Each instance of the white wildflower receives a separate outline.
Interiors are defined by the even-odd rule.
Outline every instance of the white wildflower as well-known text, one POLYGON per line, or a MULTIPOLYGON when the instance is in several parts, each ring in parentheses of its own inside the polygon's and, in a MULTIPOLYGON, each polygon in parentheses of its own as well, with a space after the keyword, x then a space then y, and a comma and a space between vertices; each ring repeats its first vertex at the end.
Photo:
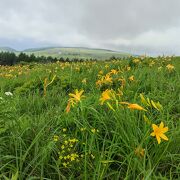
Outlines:
POLYGON ((5 95, 9 96, 13 96, 14 95, 10 92, 5 92, 5 95))

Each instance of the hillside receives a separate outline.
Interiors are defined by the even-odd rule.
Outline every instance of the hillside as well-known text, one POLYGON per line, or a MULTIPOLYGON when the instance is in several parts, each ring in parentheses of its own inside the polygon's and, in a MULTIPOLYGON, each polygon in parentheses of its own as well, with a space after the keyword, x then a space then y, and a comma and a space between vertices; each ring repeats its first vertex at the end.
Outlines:
POLYGON ((70 58, 84 58, 82 59, 89 58, 106 59, 107 59, 113 56, 118 57, 126 57, 130 55, 130 54, 122 52, 118 52, 109 50, 101 49, 81 48, 71 48, 65 47, 61 48, 55 47, 56 48, 51 48, 33 49, 23 51, 29 54, 33 53, 38 56, 44 55, 45 56, 59 57, 70 58))
POLYGON ((104 49, 97 49, 78 47, 50 47, 46 48, 41 48, 27 49, 23 51, 16 51, 10 48, 0 48, 0 51, 6 51, 15 52, 18 54, 21 52, 23 52, 27 54, 32 54, 32 53, 37 56, 50 56, 60 58, 60 57, 67 58, 77 58, 88 59, 92 58, 101 59, 108 59, 112 57, 112 56, 119 57, 127 57, 131 55, 130 53, 115 51, 104 49))
POLYGON ((0 52, 3 52, 1 51, 6 52, 16 52, 16 50, 12 48, 8 47, 0 47, 0 52))

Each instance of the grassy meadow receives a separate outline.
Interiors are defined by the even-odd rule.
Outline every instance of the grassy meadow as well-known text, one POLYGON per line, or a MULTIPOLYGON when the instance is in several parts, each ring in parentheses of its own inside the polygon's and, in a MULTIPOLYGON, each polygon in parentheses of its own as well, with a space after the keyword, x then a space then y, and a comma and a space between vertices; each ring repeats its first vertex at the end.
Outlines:
POLYGON ((78 179, 99 180, 103 179, 112 180, 124 179, 129 180, 159 180, 180 179, 180 103, 180 80, 179 76, 180 68, 180 58, 170 57, 160 57, 156 58, 144 57, 138 57, 122 60, 89 62, 65 63, 60 62, 45 64, 36 64, 8 66, 0 66, 0 179, 24 180, 43 179, 78 179))
POLYGON ((80 47, 79 48, 75 47, 56 47, 52 48, 48 47, 50 48, 42 48, 38 49, 38 48, 33 49, 29 49, 22 51, 25 53, 29 55, 33 53, 36 56, 44 56, 48 57, 49 56, 59 58, 64 57, 62 58, 67 58, 71 59, 75 58, 90 59, 98 59, 100 60, 109 59, 113 56, 120 58, 127 57, 131 55, 130 53, 114 51, 103 49, 84 48, 80 47))
POLYGON ((62 58, 67 59, 65 58, 73 59, 75 58, 87 60, 85 59, 96 59, 100 60, 109 59, 113 57, 120 58, 126 58, 130 56, 132 56, 132 54, 130 53, 115 51, 104 49, 85 48, 81 47, 52 47, 40 48, 26 49, 22 51, 18 51, 9 47, 0 47, 0 52, 12 52, 19 56, 20 53, 24 53, 30 56, 32 54, 33 54, 37 57, 39 56, 43 56, 47 57, 50 56, 54 58, 62 58))

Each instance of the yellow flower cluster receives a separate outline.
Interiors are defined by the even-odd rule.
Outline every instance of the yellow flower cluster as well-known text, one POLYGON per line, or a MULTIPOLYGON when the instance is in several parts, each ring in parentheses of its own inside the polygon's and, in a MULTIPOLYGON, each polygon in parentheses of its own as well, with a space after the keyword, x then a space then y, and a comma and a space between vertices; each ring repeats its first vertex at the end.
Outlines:
MULTIPOLYGON (((60 136, 59 135, 55 135, 53 136, 53 140, 55 143, 55 144, 59 150, 58 153, 58 158, 60 166, 67 168, 74 164, 74 163, 78 163, 80 160, 86 156, 88 156, 92 159, 96 158, 95 157, 91 152, 80 152, 80 148, 79 150, 80 145, 84 145, 85 144, 84 142, 80 142, 77 138, 73 137, 74 138, 70 138, 68 134, 64 134, 60 136), (78 148, 78 152, 77 150, 78 148), (64 136, 65 135, 67 136, 64 136)), ((89 132, 93 134, 97 134, 99 131, 98 129, 94 128, 89 129, 89 131, 86 131, 87 129, 86 127, 83 127, 79 129, 81 130, 79 131, 84 132, 85 130, 87 134, 89 132)), ((67 129, 65 128, 63 128, 61 132, 63 133, 67 132, 67 129)))
POLYGON ((0 64, 0 77, 7 78, 16 78, 18 76, 25 74, 29 74, 30 70, 29 65, 21 66, 20 65, 16 66, 1 66, 0 64))
POLYGON ((82 95, 84 91, 85 90, 80 90, 80 91, 76 89, 74 93, 70 93, 69 96, 68 104, 67 105, 66 110, 67 114, 70 110, 71 106, 75 107, 73 106, 82 100, 80 99, 84 97, 86 97, 82 95))
MULTIPOLYGON (((153 124, 152 123, 152 127, 154 131, 155 132, 151 133, 151 136, 156 136, 156 138, 158 142, 159 145, 161 141, 161 138, 167 141, 169 139, 163 134, 168 131, 168 128, 166 126, 164 129, 164 125, 162 121, 159 127, 157 125, 153 124)), ((146 98, 141 94, 140 93, 141 102, 148 107, 154 108, 155 109, 159 111, 162 110, 163 107, 162 106, 159 102, 153 102, 155 101, 148 99, 150 98, 146 98)), ((111 90, 108 90, 108 89, 103 92, 99 100, 100 100, 102 106, 104 103, 104 102, 111 100, 117 96, 113 95, 112 97, 112 92, 115 93, 111 90)), ((141 106, 135 103, 123 102, 118 102, 122 105, 127 105, 127 109, 128 108, 132 110, 148 111, 148 110, 141 106)), ((136 154, 138 154, 138 156, 144 156, 144 150, 136 149, 135 155, 136 154)), ((114 111, 115 111, 111 104, 108 102, 107 105, 114 111)), ((149 122, 148 118, 144 115, 145 121, 149 123, 149 122)), ((117 98, 116 101, 118 101, 117 98)))
POLYGON ((74 138, 68 138, 64 137, 60 138, 60 137, 56 135, 55 134, 53 138, 56 143, 59 143, 59 145, 58 145, 60 149, 59 153, 58 151, 59 157, 60 164, 61 164, 65 167, 71 166, 70 165, 74 162, 79 162, 80 158, 80 155, 75 151, 75 147, 79 141, 78 139, 74 138))
POLYGON ((166 67, 167 68, 169 72, 171 72, 175 70, 175 68, 172 64, 168 64, 166 67))
POLYGON ((133 63, 137 64, 141 62, 140 59, 135 59, 134 58, 133 63))
POLYGON ((94 134, 98 133, 99 131, 99 130, 94 128, 90 130, 92 131, 91 132, 94 134))
POLYGON ((103 84, 106 85, 111 85, 113 82, 113 77, 111 76, 116 75, 120 72, 120 71, 113 69, 105 75, 103 75, 103 71, 101 70, 100 72, 99 70, 98 77, 101 78, 96 81, 96 86, 97 86, 101 87, 103 84))
POLYGON ((142 95, 144 94, 140 94, 141 102, 146 106, 151 108, 155 108, 156 110, 161 111, 163 109, 162 105, 158 102, 153 102, 155 101, 148 99, 150 98, 146 98, 142 95))

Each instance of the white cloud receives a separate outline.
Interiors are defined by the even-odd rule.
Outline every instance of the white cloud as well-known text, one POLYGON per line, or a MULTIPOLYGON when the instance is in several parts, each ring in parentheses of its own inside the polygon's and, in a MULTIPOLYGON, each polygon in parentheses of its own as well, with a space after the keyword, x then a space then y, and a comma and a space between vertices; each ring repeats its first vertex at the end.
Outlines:
POLYGON ((49 0, 0 0, 0 46, 9 45, 16 46, 13 48, 27 48, 29 42, 29 47, 34 46, 50 45, 71 46, 83 46, 115 49, 138 53, 151 53, 160 54, 164 53, 175 54, 180 54, 180 40, 178 37, 180 33, 180 0, 128 0, 130 1, 122 0, 49 0))

